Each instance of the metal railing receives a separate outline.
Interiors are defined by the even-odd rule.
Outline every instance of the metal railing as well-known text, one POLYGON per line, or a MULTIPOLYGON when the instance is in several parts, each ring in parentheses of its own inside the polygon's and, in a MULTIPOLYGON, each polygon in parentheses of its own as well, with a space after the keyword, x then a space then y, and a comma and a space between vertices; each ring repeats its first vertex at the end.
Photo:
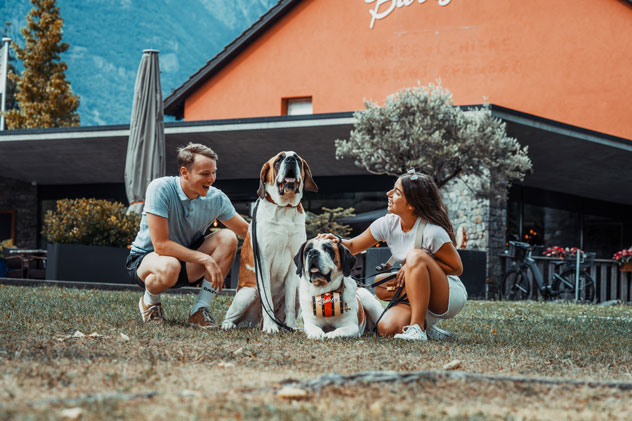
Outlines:
MULTIPOLYGON (((614 300, 620 300, 624 302, 632 302, 632 272, 621 272, 618 265, 615 261, 608 259, 595 259, 588 271, 596 283, 595 301, 602 302, 614 300)), ((542 272, 544 279, 550 279, 551 274, 556 268, 553 262, 557 262, 562 259, 548 257, 532 256, 536 262, 539 269, 542 272)), ((504 263, 503 273, 514 264, 519 264, 521 260, 515 259, 507 255, 500 255, 504 263)), ((535 292, 537 295, 537 288, 535 292)))

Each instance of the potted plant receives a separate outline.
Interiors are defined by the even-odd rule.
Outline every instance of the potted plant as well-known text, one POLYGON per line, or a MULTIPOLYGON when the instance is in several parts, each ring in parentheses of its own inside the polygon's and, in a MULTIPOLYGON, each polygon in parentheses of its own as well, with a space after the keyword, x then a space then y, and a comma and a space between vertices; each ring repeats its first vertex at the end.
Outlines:
POLYGON ((571 247, 573 248, 568 247, 564 248, 557 246, 552 246, 543 251, 541 255, 548 257, 556 257, 562 259, 562 260, 570 258, 571 259, 575 259, 579 250, 580 256, 584 254, 584 251, 576 247, 571 247))
POLYGON ((621 250, 614 254, 612 258, 619 266, 619 270, 623 272, 632 272, 632 247, 621 250))
POLYGON ((43 234, 49 242, 47 249, 46 279, 114 283, 129 283, 125 267, 125 262, 130 244, 134 239, 139 228, 140 216, 136 213, 126 214, 126 208, 122 203, 103 200, 80 198, 82 199, 64 199, 57 201, 56 211, 48 210, 44 219, 43 234))

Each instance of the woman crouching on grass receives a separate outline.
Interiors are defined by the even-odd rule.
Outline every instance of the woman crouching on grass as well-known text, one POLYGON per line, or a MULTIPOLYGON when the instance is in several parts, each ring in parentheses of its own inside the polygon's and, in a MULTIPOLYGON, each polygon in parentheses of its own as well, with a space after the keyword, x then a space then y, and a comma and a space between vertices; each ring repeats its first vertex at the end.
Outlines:
POLYGON ((458 277, 462 272, 462 262, 455 248, 455 235, 436 185, 431 177, 411 171, 399 177, 392 190, 387 193, 389 213, 373 222, 368 229, 358 236, 348 240, 339 238, 331 234, 320 234, 318 238, 329 238, 335 242, 340 241, 355 255, 382 241, 386 242, 396 262, 402 265, 397 274, 398 285, 403 285, 402 297, 406 298, 386 311, 378 325, 378 335, 383 336, 393 336, 398 339, 426 341, 429 337, 442 340, 451 337, 450 333, 434 327, 438 319, 447 319, 456 316, 464 306, 467 299, 466 289, 458 277), (422 233, 422 249, 414 249, 418 225, 425 223, 422 233))

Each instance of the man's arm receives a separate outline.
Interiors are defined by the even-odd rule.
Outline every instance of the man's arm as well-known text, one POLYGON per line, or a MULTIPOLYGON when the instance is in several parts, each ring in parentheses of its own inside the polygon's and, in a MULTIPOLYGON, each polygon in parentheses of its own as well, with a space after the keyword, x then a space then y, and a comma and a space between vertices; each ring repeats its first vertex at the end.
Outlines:
POLYGON ((147 213, 146 217, 151 240, 155 251, 158 255, 174 257, 181 261, 202 264, 205 268, 205 278, 215 285, 217 279, 222 280, 222 275, 218 265, 212 257, 199 251, 190 249, 169 239, 169 232, 168 219, 151 213, 147 213))
POLYGON ((233 217, 225 221, 221 221, 224 225, 230 229, 242 238, 245 238, 247 234, 249 225, 240 215, 236 213, 233 217))

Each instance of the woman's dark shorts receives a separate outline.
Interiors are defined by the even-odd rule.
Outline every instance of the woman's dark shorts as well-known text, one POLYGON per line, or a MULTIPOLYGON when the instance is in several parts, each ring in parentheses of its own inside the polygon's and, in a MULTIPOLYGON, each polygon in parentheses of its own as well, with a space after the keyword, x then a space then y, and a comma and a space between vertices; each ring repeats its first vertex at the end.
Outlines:
MULTIPOLYGON (((126 261, 126 267, 129 277, 144 290, 145 284, 139 277, 137 271, 143 259, 148 253, 135 253, 130 251, 130 253, 126 261)), ((185 286, 193 286, 199 283, 204 278, 202 277, 194 282, 189 282, 186 267, 186 262, 180 261, 181 267, 177 282, 172 288, 179 288, 185 286)), ((193 250, 197 250, 201 246, 205 239, 204 237, 200 236, 189 248, 193 250)))

